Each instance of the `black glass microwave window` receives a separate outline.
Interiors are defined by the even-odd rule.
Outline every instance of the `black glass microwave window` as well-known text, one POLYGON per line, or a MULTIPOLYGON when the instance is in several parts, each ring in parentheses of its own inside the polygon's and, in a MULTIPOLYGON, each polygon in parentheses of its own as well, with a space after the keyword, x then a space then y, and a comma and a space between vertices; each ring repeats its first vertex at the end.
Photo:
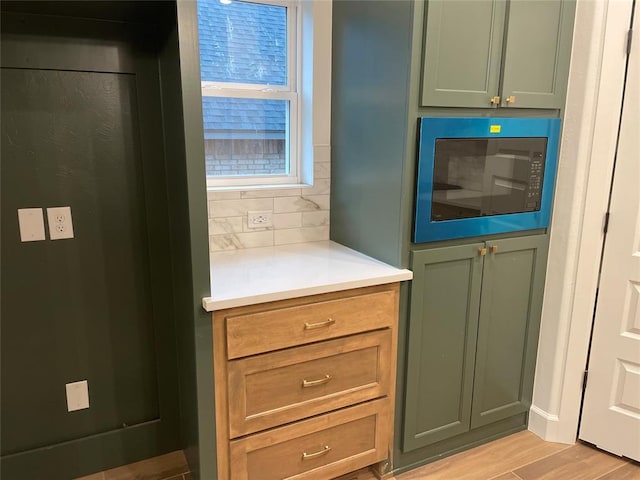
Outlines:
POLYGON ((547 142, 546 138, 447 138, 436 139, 433 178, 431 221, 439 221, 506 214, 539 211, 541 207, 541 197, 547 142))

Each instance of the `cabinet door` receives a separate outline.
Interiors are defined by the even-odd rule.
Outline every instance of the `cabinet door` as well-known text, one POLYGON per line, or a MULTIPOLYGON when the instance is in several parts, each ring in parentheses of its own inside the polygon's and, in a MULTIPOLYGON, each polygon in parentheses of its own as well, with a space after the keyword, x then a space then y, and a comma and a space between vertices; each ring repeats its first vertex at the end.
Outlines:
POLYGON ((456 1, 430 0, 427 6, 426 29, 423 71, 422 106, 470 107, 492 107, 491 98, 498 94, 499 73, 504 29, 505 5, 504 0, 464 0, 456 1))
POLYGON ((529 410, 531 399, 543 292, 548 240, 545 235, 539 235, 487 242, 488 251, 484 265, 480 313, 478 333, 471 427, 476 428, 529 410))
POLYGON ((478 252, 485 244, 478 244, 440 248, 413 252, 412 265, 414 276, 412 283, 409 328, 407 383, 405 405, 403 451, 410 451, 465 432, 469 430, 474 364, 483 258, 478 252))
POLYGON ((509 5, 503 73, 502 98, 502 106, 538 108, 563 108, 570 61, 573 26, 575 10, 575 0, 513 0, 509 5), (514 97, 515 102, 506 102, 509 97, 514 97))

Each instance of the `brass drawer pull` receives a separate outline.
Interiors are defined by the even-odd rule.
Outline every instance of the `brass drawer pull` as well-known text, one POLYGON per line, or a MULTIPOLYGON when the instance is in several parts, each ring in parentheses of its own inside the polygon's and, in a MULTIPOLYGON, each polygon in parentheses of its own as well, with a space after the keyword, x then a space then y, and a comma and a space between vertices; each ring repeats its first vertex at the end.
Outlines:
POLYGON ((324 445, 323 449, 317 452, 311 453, 309 453, 303 452, 302 456, 302 460, 306 460, 318 457, 327 453, 332 449, 327 445, 324 445))
POLYGON ((495 96, 490 99, 490 103, 493 105, 499 105, 501 100, 501 97, 499 96, 495 96))
POLYGON ((332 377, 328 374, 322 378, 317 380, 313 380, 309 381, 305 379, 303 379, 302 386, 304 388, 316 386, 324 384, 330 381, 332 377))
POLYGON ((508 104, 512 104, 516 103, 516 97, 512 95, 506 98, 506 101, 508 104))
POLYGON ((335 323, 335 319, 330 318, 325 321, 322 322, 312 323, 305 322, 304 327, 305 330, 315 329, 318 328, 327 327, 335 323))

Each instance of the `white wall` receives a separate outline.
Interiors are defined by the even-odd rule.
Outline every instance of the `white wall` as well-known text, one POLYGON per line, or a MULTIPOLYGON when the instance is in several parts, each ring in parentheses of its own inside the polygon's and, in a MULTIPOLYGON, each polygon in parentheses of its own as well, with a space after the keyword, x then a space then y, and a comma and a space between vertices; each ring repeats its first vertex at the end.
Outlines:
POLYGON ((554 206, 546 284, 533 401, 530 413, 529 429, 548 441, 572 443, 576 440, 582 393, 582 377, 586 363, 603 238, 603 220, 607 207, 615 150, 624 78, 626 38, 632 5, 632 0, 578 0, 571 67, 554 206))

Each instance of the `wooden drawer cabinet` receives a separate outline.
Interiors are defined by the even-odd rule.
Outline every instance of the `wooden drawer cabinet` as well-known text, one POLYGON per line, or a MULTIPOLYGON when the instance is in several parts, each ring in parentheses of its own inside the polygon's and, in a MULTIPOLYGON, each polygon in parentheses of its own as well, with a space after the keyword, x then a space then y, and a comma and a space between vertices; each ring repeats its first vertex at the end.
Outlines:
POLYGON ((291 350, 273 352, 232 361, 228 363, 229 397, 232 401, 229 406, 230 434, 232 438, 360 402, 388 395, 390 391, 390 374, 388 367, 391 349, 391 329, 386 329, 301 347, 291 350))
POLYGON ((218 479, 223 480, 261 480, 294 478, 298 480, 329 479, 387 460, 392 447, 393 415, 397 344, 398 284, 364 288, 218 311, 213 313, 216 415, 218 458, 218 479))
POLYGON ((389 423, 391 411, 388 397, 313 418, 291 425, 264 432, 231 442, 231 480, 278 480, 296 478, 326 480, 349 471, 353 471, 386 458, 388 443, 385 424, 389 423))
POLYGON ((377 292, 283 308, 279 308, 247 314, 230 315, 226 320, 227 358, 231 359, 352 334, 391 326, 396 315, 395 294, 390 291, 377 292))

